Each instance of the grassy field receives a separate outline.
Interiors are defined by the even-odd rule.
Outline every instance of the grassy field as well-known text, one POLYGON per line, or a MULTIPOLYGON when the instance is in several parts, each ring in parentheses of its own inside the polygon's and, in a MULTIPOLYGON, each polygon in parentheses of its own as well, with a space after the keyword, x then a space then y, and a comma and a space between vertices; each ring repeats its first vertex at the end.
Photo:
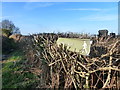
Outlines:
POLYGON ((7 59, 8 60, 4 60, 2 63, 2 88, 29 88, 34 87, 35 82, 37 82, 36 78, 38 77, 33 74, 34 73, 26 72, 23 70, 24 65, 23 63, 25 59, 24 56, 25 55, 21 52, 23 51, 14 51, 16 52, 12 52, 7 59))
POLYGON ((62 44, 67 45, 69 50, 72 51, 78 52, 83 55, 88 55, 90 51, 90 45, 91 47, 90 40, 91 39, 86 39, 72 38, 59 38, 57 41, 57 43, 58 45, 62 43, 62 44), (84 43, 86 43, 86 50, 84 50, 84 43), (70 48, 69 49, 69 47, 70 47, 70 48))

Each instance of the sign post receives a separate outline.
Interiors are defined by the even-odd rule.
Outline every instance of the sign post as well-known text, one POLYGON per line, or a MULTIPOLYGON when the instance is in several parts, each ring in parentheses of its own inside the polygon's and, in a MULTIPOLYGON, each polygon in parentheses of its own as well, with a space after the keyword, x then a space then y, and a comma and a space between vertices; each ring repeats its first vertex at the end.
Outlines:
POLYGON ((62 44, 67 46, 69 50, 75 52, 73 51, 78 52, 83 55, 89 55, 90 51, 91 43, 90 39, 86 39, 72 38, 58 38, 57 43, 58 45, 62 44))

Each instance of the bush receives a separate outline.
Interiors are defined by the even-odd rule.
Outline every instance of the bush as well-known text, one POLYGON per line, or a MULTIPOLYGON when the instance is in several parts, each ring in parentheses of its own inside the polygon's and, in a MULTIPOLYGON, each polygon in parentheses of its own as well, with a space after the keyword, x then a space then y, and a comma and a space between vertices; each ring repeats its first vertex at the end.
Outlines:
POLYGON ((2 35, 8 37, 12 34, 11 31, 12 30, 2 29, 2 35))
POLYGON ((3 54, 7 54, 16 49, 17 45, 14 41, 13 39, 9 39, 8 37, 2 36, 2 52, 3 54))

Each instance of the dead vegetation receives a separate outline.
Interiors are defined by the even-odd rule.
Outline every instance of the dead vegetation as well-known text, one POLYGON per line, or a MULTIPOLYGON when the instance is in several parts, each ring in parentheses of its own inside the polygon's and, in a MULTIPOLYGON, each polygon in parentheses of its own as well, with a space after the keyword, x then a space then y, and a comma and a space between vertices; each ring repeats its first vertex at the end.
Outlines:
POLYGON ((81 55, 78 53, 67 50, 67 46, 63 46, 62 44, 58 46, 56 43, 58 36, 57 34, 38 34, 36 35, 31 35, 29 41, 28 39, 24 42, 26 42, 24 49, 26 53, 27 59, 25 67, 28 70, 38 75, 40 79, 37 88, 68 88, 72 89, 72 88, 76 89, 81 88, 120 88, 120 84, 119 86, 120 80, 120 38, 102 37, 98 38, 94 38, 93 42, 91 49, 90 56, 85 56, 81 55))

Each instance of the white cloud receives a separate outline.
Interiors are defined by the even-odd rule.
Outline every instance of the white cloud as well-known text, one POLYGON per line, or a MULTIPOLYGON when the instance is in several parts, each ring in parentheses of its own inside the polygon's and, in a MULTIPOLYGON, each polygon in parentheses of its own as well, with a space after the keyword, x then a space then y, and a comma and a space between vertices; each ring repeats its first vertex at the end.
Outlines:
POLYGON ((34 2, 27 2, 24 7, 24 8, 28 10, 32 10, 40 7, 49 7, 55 4, 51 3, 45 2, 38 3, 34 2))
POLYGON ((14 16, 0 16, 0 19, 4 19, 9 18, 14 16))
POLYGON ((105 12, 114 11, 118 9, 117 5, 116 7, 108 8, 71 8, 65 9, 63 10, 70 11, 96 11, 105 12))
POLYGON ((64 9, 64 10, 77 11, 101 11, 103 9, 95 8, 75 8, 73 9, 64 9))
POLYGON ((112 15, 108 14, 102 15, 103 14, 99 15, 93 15, 80 18, 80 20, 93 21, 109 21, 118 20, 118 16, 116 15, 114 15, 110 14, 112 15))
POLYGON ((118 8, 117 7, 113 7, 111 8, 103 8, 105 9, 99 8, 73 8, 69 9, 71 8, 67 9, 63 9, 69 11, 90 11, 88 12, 92 11, 98 11, 93 13, 93 12, 90 14, 92 15, 88 15, 80 18, 79 20, 92 21, 111 21, 116 20, 117 22, 118 18, 117 11, 118 8), (111 12, 115 12, 116 13, 107 14, 111 12))

